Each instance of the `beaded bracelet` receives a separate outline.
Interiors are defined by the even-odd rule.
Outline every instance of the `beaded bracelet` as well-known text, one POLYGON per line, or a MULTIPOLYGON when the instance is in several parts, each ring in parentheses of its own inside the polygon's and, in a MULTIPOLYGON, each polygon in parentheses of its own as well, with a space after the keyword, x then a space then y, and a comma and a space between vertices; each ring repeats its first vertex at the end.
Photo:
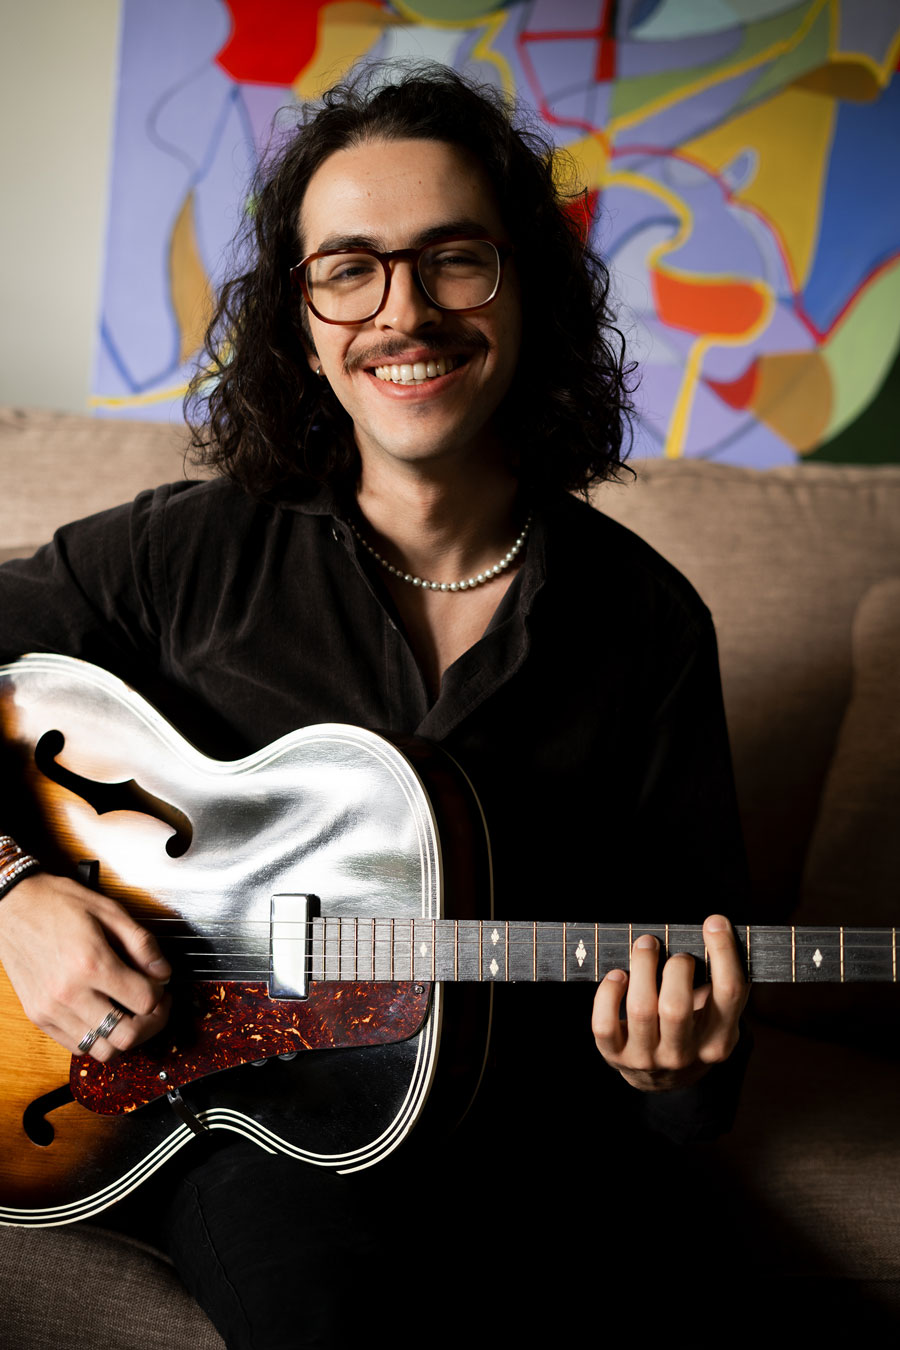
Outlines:
POLYGON ((26 876, 40 869, 40 863, 20 848, 10 836, 0 835, 0 899, 20 881, 26 876))

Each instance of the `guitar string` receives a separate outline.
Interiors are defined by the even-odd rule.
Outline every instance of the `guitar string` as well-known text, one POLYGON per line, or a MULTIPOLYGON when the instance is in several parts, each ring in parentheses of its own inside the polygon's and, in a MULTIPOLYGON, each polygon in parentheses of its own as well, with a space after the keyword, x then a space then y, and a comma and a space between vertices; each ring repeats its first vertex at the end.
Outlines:
MULTIPOLYGON (((307 972, 336 965, 341 974, 345 968, 366 973, 374 963, 376 972, 390 955, 399 966, 414 971, 421 941, 433 938, 436 956, 460 948, 467 959, 486 949, 482 920, 395 919, 394 936, 378 931, 378 925, 391 925, 390 917, 334 916, 314 919, 314 942, 325 943, 325 950, 305 957, 307 972), (409 922, 422 926, 410 942, 409 922), (347 934, 328 932, 328 925, 339 930, 342 924, 350 929, 347 934)), ((867 942, 853 942, 852 935, 864 933, 868 937, 893 937, 893 928, 845 928, 842 943, 838 926, 804 926, 793 931, 803 936, 804 941, 838 951, 842 945, 845 960, 853 960, 857 972, 881 970, 885 954, 867 942)), ((237 949, 219 951, 201 950, 182 953, 188 959, 227 964, 191 970, 190 974, 265 979, 272 973, 268 962, 258 970, 236 971, 227 969, 228 963, 266 960, 267 953, 237 949)), ((575 940, 589 939, 589 952, 604 960, 626 948, 628 927, 604 924, 601 939, 594 941, 594 924, 568 924, 567 958, 575 940)), ((764 953, 770 970, 778 970, 779 952, 768 946, 762 954, 758 944, 768 938, 784 944, 791 935, 790 925, 753 925, 755 944, 753 965, 759 968, 764 953)), ((534 952, 533 926, 529 921, 493 921, 510 931, 508 947, 516 955, 534 952), (517 940, 516 929, 519 925, 528 932, 517 940)), ((695 946, 702 945, 702 931, 698 925, 669 925, 669 951, 686 934, 695 946)), ((538 929, 550 959, 558 954, 560 934, 546 931, 559 927, 551 921, 538 929)), ((238 921, 214 920, 217 928, 257 926, 271 927, 268 919, 238 921)), ((198 933, 170 934, 166 945, 198 941, 198 933)), ((590 978, 593 962, 584 957, 582 968, 568 972, 590 978)), ((153 916, 154 923, 187 923, 180 916, 153 916)), ((280 943, 310 941, 308 934, 294 938, 281 936, 280 943)), ((302 920, 278 920, 280 929, 303 924, 302 920)), ((792 966, 789 952, 781 957, 785 970, 792 966)), ((216 939, 228 941, 227 935, 217 932, 216 939)), ((431 960, 431 942, 428 951, 423 960, 431 960)), ((646 925, 650 932, 660 925, 646 925)))
MULTIPOLYGON (((315 932, 320 934, 323 925, 336 927, 340 924, 351 930, 345 940, 350 940, 353 926, 358 925, 360 930, 375 925, 396 925, 395 945, 408 937, 408 927, 411 922, 418 926, 414 940, 419 941, 430 934, 432 924, 440 925, 437 934, 458 931, 460 936, 475 935, 489 925, 513 931, 518 927, 528 930, 527 945, 532 945, 532 921, 520 920, 431 918, 420 916, 376 916, 334 915, 311 920, 315 932)), ((750 925, 754 938, 789 938, 792 932, 799 938, 810 941, 840 941, 841 928, 837 926, 750 925)), ((600 924, 602 940, 610 944, 619 942, 618 932, 627 935, 630 929, 652 933, 664 929, 666 925, 622 925, 600 924)), ((206 920, 211 931, 222 928, 241 930, 251 927, 271 928, 273 922, 269 919, 214 919, 206 920)), ((190 925, 190 917, 147 914, 133 908, 130 913, 152 929, 154 925, 177 924, 190 925)), ((852 935, 890 937, 894 931, 890 926, 843 926, 845 942, 852 935)), ((579 924, 571 921, 566 924, 570 940, 593 938, 594 923, 587 921, 579 924)), ((672 936, 693 935, 695 941, 702 941, 701 925, 668 925, 670 948, 672 936)), ((538 922, 538 935, 546 939, 561 935, 563 925, 554 921, 538 922)), ((279 929, 308 926, 303 920, 277 919, 279 929)), ((171 941, 199 936, 194 932, 189 934, 171 934, 165 940, 171 941)), ((739 923, 737 929, 739 937, 748 926, 739 923)), ((391 941, 386 937, 378 934, 376 940, 391 941)), ((329 940, 337 940, 329 933, 329 940)))

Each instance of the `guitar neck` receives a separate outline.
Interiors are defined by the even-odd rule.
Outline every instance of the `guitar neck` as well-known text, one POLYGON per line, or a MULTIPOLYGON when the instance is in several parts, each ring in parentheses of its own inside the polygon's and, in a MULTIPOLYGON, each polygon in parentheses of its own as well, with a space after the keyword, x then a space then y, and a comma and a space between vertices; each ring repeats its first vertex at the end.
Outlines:
MULTIPOLYGON (((311 978, 317 981, 586 982, 598 982, 610 969, 628 969, 632 942, 640 934, 651 933, 658 938, 663 956, 688 952, 709 977, 709 958, 700 925, 613 924, 331 917, 311 921, 311 978)), ((897 929, 889 928, 814 927, 739 925, 734 929, 750 981, 781 983, 897 982, 897 929)))

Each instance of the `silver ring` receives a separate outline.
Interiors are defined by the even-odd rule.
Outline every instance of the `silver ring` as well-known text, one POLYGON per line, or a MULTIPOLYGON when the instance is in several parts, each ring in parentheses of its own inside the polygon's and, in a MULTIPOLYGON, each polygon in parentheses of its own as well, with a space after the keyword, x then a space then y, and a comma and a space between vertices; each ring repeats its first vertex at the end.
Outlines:
POLYGON ((89 1030, 85 1034, 79 1042, 77 1048, 81 1052, 86 1052, 90 1050, 98 1039, 107 1038, 119 1023, 124 1015, 123 1009, 112 1007, 97 1027, 89 1030))

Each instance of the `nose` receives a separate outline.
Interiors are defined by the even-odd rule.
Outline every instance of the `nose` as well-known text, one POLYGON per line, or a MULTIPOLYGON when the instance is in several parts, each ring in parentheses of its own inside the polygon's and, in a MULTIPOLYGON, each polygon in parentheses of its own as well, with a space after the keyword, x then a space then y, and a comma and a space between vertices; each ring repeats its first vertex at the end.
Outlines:
POLYGON ((394 259, 390 263, 390 282, 387 297, 381 309, 374 319, 375 326, 383 331, 397 331, 411 333, 441 321, 441 311, 431 304, 420 284, 415 265, 411 260, 394 259))

